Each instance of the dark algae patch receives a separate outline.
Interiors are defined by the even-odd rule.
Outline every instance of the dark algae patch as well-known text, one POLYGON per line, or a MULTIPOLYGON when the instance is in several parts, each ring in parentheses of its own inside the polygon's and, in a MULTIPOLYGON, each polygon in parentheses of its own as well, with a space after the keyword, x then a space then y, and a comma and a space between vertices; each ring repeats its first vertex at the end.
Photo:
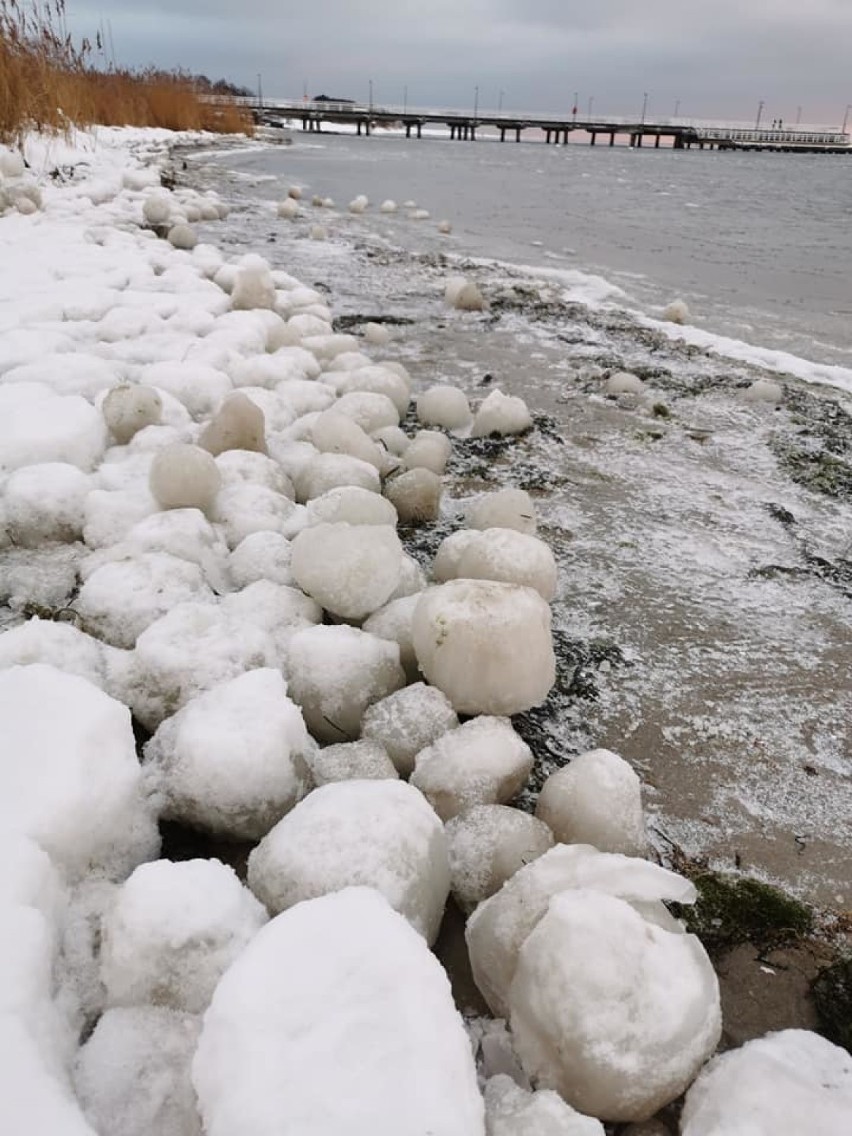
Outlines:
POLYGON ((812 984, 811 992, 819 1023, 819 1032, 832 1042, 843 1047, 852 1052, 852 957, 847 957, 821 970, 812 984))
POLYGON ((835 498, 852 499, 852 415, 837 401, 790 387, 787 392, 787 401, 793 416, 794 429, 776 432, 770 440, 770 446, 781 467, 793 481, 812 490, 835 498))
POLYGON ((814 915, 809 907, 776 888, 749 877, 740 877, 712 872, 702 872, 691 876, 700 896, 694 906, 674 905, 677 916, 684 920, 689 931, 697 935, 711 953, 718 953, 747 942, 764 950, 770 950, 810 935, 814 930, 814 915))

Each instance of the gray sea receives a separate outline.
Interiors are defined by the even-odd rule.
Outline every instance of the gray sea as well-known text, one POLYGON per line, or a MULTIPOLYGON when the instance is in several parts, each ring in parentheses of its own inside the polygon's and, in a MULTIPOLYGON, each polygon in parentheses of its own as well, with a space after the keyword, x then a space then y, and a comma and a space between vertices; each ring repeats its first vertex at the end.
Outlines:
POLYGON ((442 536, 463 524, 464 506, 475 494, 517 484, 536 496, 540 534, 557 554, 561 586, 552 610, 560 680, 544 707, 516 721, 537 754, 537 781, 581 750, 604 746, 625 755, 641 775, 652 837, 659 850, 757 874, 832 907, 852 903, 852 291, 852 164, 844 157, 699 153, 403 138, 301 135, 289 146, 244 144, 186 153, 188 180, 220 191, 234 205, 227 223, 201 232, 230 255, 257 252, 327 296, 338 328, 358 332, 368 319, 385 320, 393 339, 377 356, 403 361, 417 390, 444 380, 464 388, 475 404, 494 387, 527 399, 537 427, 521 439, 454 442, 439 525, 405 535, 410 549, 427 566, 442 536), (461 271, 477 280, 490 305, 484 313, 457 313, 442 302, 446 278, 461 271), (647 385, 643 399, 607 399, 605 378, 619 368, 635 372, 647 385), (749 402, 745 392, 757 377, 775 379, 784 391, 779 405, 749 402), (693 323, 682 331, 659 321, 663 306, 676 296, 689 303, 693 323), (301 217, 279 220, 275 206, 293 184, 303 188, 301 217), (430 218, 414 220, 412 206, 384 215, 377 207, 386 198, 416 203, 430 218), (371 199, 368 211, 355 217, 345 207, 359 193, 371 199), (335 209, 312 207, 313 195, 335 198, 335 209), (328 240, 310 239, 315 225, 324 226, 328 240), (441 218, 454 226, 449 237, 437 232, 441 218))

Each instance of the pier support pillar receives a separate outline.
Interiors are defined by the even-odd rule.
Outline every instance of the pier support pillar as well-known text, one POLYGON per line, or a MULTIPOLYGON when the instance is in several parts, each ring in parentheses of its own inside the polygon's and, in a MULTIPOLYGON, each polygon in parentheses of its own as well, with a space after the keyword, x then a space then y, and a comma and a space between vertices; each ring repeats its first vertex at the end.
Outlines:
POLYGON ((505 141, 505 137, 506 129, 505 127, 500 127, 500 141, 503 142, 505 141))
POLYGON ((659 148, 660 144, 660 135, 658 134, 655 138, 654 148, 659 148))
POLYGON ((615 139, 616 135, 615 132, 610 132, 609 139, 609 146, 612 147, 615 145, 615 139))
POLYGON ((521 139, 521 128, 515 128, 515 139, 516 143, 519 143, 521 139))
POLYGON ((421 139, 422 135, 421 130, 422 132, 422 124, 418 122, 416 125, 416 129, 417 139, 421 139))
POLYGON ((472 125, 470 129, 470 140, 475 142, 476 138, 476 126, 472 125))
POLYGON ((405 125, 406 133, 406 138, 409 139, 411 135, 411 128, 412 124, 408 121, 405 125))
POLYGON ((566 145, 568 144, 569 136, 569 132, 567 128, 566 129, 563 134, 563 144, 566 145))
POLYGON ((683 135, 677 134, 673 136, 673 148, 679 150, 684 149, 684 142, 683 135))
POLYGON ((595 146, 596 142, 597 133, 592 130, 590 140, 590 146, 595 146))
POLYGON ((360 136, 362 132, 362 124, 360 120, 358 120, 356 124, 357 130, 357 135, 360 136))

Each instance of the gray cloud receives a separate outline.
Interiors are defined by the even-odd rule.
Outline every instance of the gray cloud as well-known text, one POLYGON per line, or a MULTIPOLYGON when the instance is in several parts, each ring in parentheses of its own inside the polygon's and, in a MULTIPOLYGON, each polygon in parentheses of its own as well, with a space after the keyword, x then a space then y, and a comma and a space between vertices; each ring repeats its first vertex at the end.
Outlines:
POLYGON ((628 114, 639 108, 647 90, 651 112, 670 115, 679 99, 681 115, 750 119, 760 99, 769 118, 779 115, 791 122, 799 105, 805 121, 839 121, 852 95, 847 59, 852 33, 852 5, 846 0, 765 0, 760 6, 736 0, 585 0, 333 0, 301 5, 273 0, 177 0, 140 3, 118 0, 105 12, 83 3, 70 13, 75 30, 90 35, 108 19, 118 63, 134 66, 153 64, 223 76, 253 88, 261 72, 265 95, 285 97, 323 92, 365 99, 372 79, 375 102, 400 103, 406 86, 410 105, 469 105, 478 86, 480 106, 495 105, 502 89, 504 107, 545 111, 570 107, 576 90, 583 109, 591 96, 599 113, 628 114))

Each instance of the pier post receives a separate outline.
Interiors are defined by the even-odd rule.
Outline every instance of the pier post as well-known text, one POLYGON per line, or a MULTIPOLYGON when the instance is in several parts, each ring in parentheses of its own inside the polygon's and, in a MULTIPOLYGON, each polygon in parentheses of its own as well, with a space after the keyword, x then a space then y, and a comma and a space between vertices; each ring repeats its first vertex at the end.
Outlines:
POLYGON ((660 144, 660 136, 658 133, 655 137, 655 141, 654 146, 655 148, 659 148, 660 144))
POLYGON ((609 146, 614 148, 616 135, 614 131, 610 132, 609 139, 609 146))
POLYGON ((596 132, 592 131, 590 139, 590 146, 595 146, 596 142, 596 138, 597 136, 596 132))
POLYGON ((416 129, 417 139, 421 139, 422 135, 421 132, 422 124, 418 122, 416 125, 416 129))
POLYGON ((500 128, 500 141, 503 142, 505 141, 505 136, 506 128, 502 126, 500 128))
POLYGON ((412 124, 410 122, 406 122, 405 126, 406 130, 406 138, 409 139, 411 135, 411 128, 412 124))
POLYGON ((515 130, 515 139, 516 143, 519 143, 521 139, 521 127, 517 127, 515 130))
POLYGON ((360 119, 359 119, 356 124, 357 131, 357 135, 360 136, 362 132, 362 124, 360 119))

